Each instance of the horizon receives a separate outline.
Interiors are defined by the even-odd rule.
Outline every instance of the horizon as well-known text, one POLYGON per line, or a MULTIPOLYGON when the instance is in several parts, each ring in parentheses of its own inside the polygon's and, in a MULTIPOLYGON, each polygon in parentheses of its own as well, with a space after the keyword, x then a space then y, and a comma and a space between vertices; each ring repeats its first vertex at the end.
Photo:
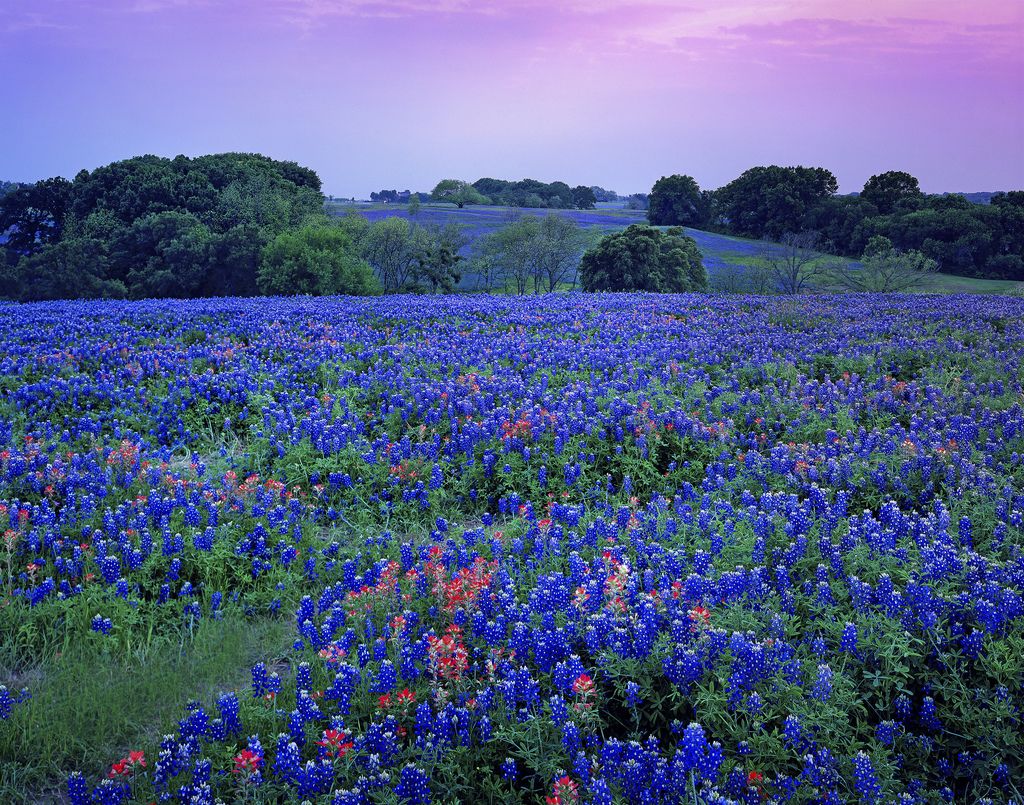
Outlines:
POLYGON ((14 78, 5 104, 12 124, 0 131, 0 179, 30 182, 148 153, 169 157, 243 150, 296 161, 319 172, 328 196, 365 198, 380 189, 429 191, 440 178, 532 178, 601 187, 624 194, 647 191, 661 175, 690 174, 705 188, 717 188, 758 164, 822 166, 836 173, 842 194, 859 191, 867 177, 894 168, 917 175, 925 192, 984 192, 1024 188, 1024 5, 982 0, 967 11, 951 3, 788 0, 774 4, 607 0, 547 5, 531 0, 281 0, 254 8, 236 0, 143 0, 77 3, 0 1, 0 70, 14 78))

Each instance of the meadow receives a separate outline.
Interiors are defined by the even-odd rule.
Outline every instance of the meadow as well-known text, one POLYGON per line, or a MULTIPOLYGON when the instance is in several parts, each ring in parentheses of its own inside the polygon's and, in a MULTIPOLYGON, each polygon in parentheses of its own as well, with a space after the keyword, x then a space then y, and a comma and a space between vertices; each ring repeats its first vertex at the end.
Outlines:
MULTIPOLYGON (((458 208, 451 204, 430 203, 422 205, 417 213, 410 214, 407 205, 400 204, 329 201, 324 205, 328 215, 339 216, 353 213, 362 215, 372 222, 389 217, 401 217, 425 226, 459 225, 468 242, 463 250, 462 278, 458 287, 460 291, 499 290, 480 288, 481 279, 472 267, 473 245, 477 239, 497 231, 518 215, 544 216, 553 213, 573 220, 597 239, 601 236, 620 231, 630 225, 647 223, 646 211, 626 209, 622 203, 599 203, 595 210, 509 208, 502 206, 476 205, 458 208)), ((763 267, 766 243, 758 240, 686 227, 684 232, 696 241, 713 287, 726 275, 763 267)), ((935 293, 1007 294, 1015 291, 1021 284, 1013 280, 994 280, 937 273, 924 290, 935 293)), ((828 255, 820 261, 838 269, 855 267, 858 262, 846 257, 828 255)), ((820 290, 842 290, 824 281, 820 290)))
POLYGON ((1022 803, 1024 669, 1024 299, 959 295, 758 297, 559 294, 533 297, 483 296, 106 301, 0 306, 0 802, 514 803, 1022 803))

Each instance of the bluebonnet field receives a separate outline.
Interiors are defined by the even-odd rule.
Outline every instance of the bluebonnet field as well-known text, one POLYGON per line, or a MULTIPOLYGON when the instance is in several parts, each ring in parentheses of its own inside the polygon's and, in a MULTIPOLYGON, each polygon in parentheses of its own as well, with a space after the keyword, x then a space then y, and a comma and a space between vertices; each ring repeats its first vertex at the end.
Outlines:
MULTIPOLYGON (((1024 398, 1024 299, 965 297, 554 296, 61 303, 0 307, 0 455, 3 585, 0 630, 22 664, 54 639, 128 653, 155 633, 189 636, 222 619, 290 622, 292 646, 243 669, 249 683, 196 699, 145 743, 124 746, 96 768, 64 768, 70 802, 334 802, 763 803, 1024 802, 1021 710, 1024 669, 1024 398)), ((46 709, 44 684, 0 691, 0 746, 10 759, 46 709)))

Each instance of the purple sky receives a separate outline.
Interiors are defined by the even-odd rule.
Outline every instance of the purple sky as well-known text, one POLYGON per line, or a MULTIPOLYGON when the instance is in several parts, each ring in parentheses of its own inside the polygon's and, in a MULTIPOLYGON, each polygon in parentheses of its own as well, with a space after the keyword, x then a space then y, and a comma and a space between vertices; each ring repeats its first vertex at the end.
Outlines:
POLYGON ((73 173, 131 155, 256 151, 310 165, 320 173, 327 193, 365 197, 374 188, 429 190, 439 178, 524 177, 599 185, 622 192, 646 191, 662 174, 690 173, 705 187, 718 187, 757 163, 822 165, 836 172, 843 192, 858 190, 870 174, 899 168, 917 175, 926 191, 1024 189, 1024 2, 1013 0, 501 0, 0 0, 0 179, 30 180, 73 173))

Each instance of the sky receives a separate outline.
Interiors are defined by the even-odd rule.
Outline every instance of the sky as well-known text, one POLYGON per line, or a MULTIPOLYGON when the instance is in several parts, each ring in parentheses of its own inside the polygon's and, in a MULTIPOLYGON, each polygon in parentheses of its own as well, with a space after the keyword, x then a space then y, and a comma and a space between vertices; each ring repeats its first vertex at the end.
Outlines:
POLYGON ((317 169, 328 195, 365 197, 379 188, 429 191, 440 178, 525 178, 601 186, 623 193, 646 192, 661 175, 689 173, 704 187, 719 187, 755 164, 822 165, 837 174, 841 192, 857 191, 871 174, 897 169, 915 174, 926 192, 1024 189, 1024 0, 541 0, 0 0, 0 179, 28 181, 93 167, 147 152, 166 156, 253 150, 317 169))

